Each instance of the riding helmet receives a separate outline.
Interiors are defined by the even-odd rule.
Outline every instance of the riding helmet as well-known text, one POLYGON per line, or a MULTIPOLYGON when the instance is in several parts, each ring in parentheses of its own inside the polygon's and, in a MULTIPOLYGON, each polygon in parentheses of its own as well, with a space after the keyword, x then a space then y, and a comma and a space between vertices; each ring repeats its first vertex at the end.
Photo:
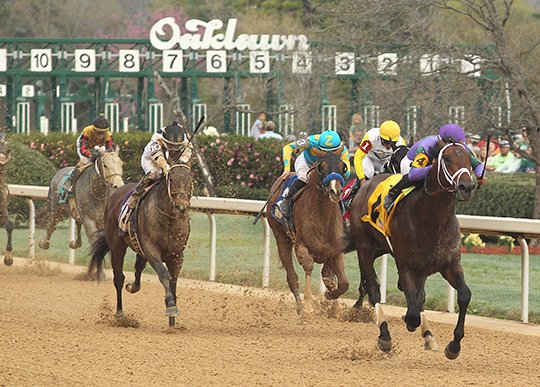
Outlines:
POLYGON ((465 143, 465 134, 463 129, 458 125, 454 123, 449 123, 444 125, 439 129, 438 138, 443 141, 447 143, 465 143))
POLYGON ((109 122, 103 113, 100 113, 98 117, 92 122, 94 129, 95 130, 99 132, 104 132, 108 130, 110 125, 109 122))
POLYGON ((168 146, 173 147, 177 147, 183 144, 185 137, 185 133, 184 129, 177 121, 173 121, 171 124, 161 129, 160 131, 163 136, 163 140, 168 146))
POLYGON ((398 123, 392 120, 387 120, 382 123, 380 127, 380 137, 384 140, 389 141, 396 142, 399 140, 400 136, 400 127, 398 123))
POLYGON ((321 149, 325 151, 331 151, 339 149, 341 145, 341 140, 337 132, 330 130, 326 130, 320 134, 320 136, 318 140, 318 144, 321 149))

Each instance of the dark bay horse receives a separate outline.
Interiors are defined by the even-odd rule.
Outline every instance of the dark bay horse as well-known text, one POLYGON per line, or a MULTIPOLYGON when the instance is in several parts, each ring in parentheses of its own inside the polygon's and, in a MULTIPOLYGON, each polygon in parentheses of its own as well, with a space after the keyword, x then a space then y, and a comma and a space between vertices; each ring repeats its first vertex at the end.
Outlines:
POLYGON ((13 262, 12 243, 12 232, 14 227, 12 222, 9 218, 8 206, 9 200, 9 192, 6 179, 6 166, 11 160, 11 153, 8 142, 6 140, 4 135, 0 133, 0 227, 6 227, 7 237, 6 251, 4 257, 4 264, 7 266, 11 266, 13 262))
MULTIPOLYGON (((311 274, 314 266, 314 262, 323 264, 322 274, 324 282, 327 288, 326 297, 330 299, 336 299, 348 290, 348 283, 344 270, 343 256, 341 252, 341 243, 343 236, 343 221, 339 203, 344 183, 342 175, 346 173, 346 165, 340 160, 341 148, 336 152, 327 152, 308 172, 308 184, 294 203, 293 212, 294 233, 289 233, 285 226, 281 225, 271 214, 271 205, 267 209, 267 219, 276 239, 280 259, 286 271, 288 285, 295 298, 297 311, 300 315, 304 311, 304 307, 299 292, 298 277, 294 269, 292 258, 293 246, 298 261, 305 271, 306 279, 306 286, 304 296, 305 310, 308 314, 312 312, 311 274), (334 282, 337 275, 338 283, 334 282)), ((271 191, 275 193, 269 198, 269 203, 273 203, 280 194, 276 188, 282 183, 279 178, 273 185, 271 191)))
POLYGON ((361 221, 361 217, 368 212, 367 204, 369 196, 380 182, 390 175, 378 175, 361 187, 352 205, 351 226, 352 239, 345 250, 349 251, 356 248, 361 272, 360 296, 356 306, 360 306, 366 293, 375 309, 377 324, 380 330, 378 341, 379 347, 384 351, 389 351, 392 345, 388 325, 380 303, 381 298, 380 287, 374 267, 374 260, 382 254, 391 253, 394 257, 399 274, 398 287, 405 294, 407 302, 407 310, 404 320, 409 331, 413 331, 420 326, 426 349, 436 350, 437 346, 423 311, 425 296, 424 284, 428 276, 438 272, 457 290, 458 295, 459 315, 453 338, 446 347, 445 354, 449 359, 457 359, 461 348, 460 344, 464 334, 464 324, 466 312, 471 296, 470 289, 465 282, 460 253, 461 237, 459 224, 455 214, 455 204, 456 196, 463 200, 470 200, 473 194, 474 184, 472 179, 469 151, 462 144, 448 144, 441 148, 425 180, 423 188, 413 191, 397 204, 390 228, 390 235, 388 240, 368 223, 361 221))
POLYGON ((126 284, 126 290, 131 293, 139 292, 141 285, 141 274, 148 261, 156 273, 165 290, 166 313, 169 318, 169 326, 175 326, 175 317, 179 314, 176 302, 176 291, 177 279, 183 263, 183 253, 190 233, 189 216, 189 209, 192 191, 192 181, 191 170, 189 164, 170 162, 171 168, 169 173, 140 200, 137 215, 137 228, 142 254, 135 248, 128 235, 120 235, 118 218, 127 196, 133 191, 135 184, 129 184, 119 189, 112 194, 106 206, 103 235, 99 237, 93 245, 89 273, 96 267, 100 273, 105 256, 110 250, 117 298, 116 318, 124 316, 122 301, 122 290, 125 278, 123 271, 124 257, 128 246, 136 252, 135 273, 135 282, 126 284))
POLYGON ((94 165, 85 169, 77 180, 73 192, 76 205, 75 211, 70 207, 69 202, 59 204, 59 187, 63 184, 65 177, 71 173, 73 167, 62 168, 56 173, 51 182, 49 189, 47 203, 47 232, 44 240, 39 242, 39 247, 43 249, 49 249, 51 235, 55 230, 58 222, 68 216, 72 216, 76 220, 77 230, 76 240, 69 243, 70 248, 78 248, 82 245, 81 238, 81 226, 84 226, 90 245, 97 239, 99 231, 103 230, 105 205, 111 193, 116 189, 124 185, 122 177, 122 167, 123 163, 119 156, 119 149, 115 151, 101 151, 99 156, 94 165))

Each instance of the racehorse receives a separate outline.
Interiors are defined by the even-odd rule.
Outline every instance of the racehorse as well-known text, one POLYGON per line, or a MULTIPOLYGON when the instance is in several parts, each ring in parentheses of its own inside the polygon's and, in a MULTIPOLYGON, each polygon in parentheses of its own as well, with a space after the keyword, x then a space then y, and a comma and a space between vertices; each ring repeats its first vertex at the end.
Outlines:
POLYGON ((47 230, 45 238, 39 242, 39 248, 48 249, 50 244, 50 239, 59 221, 68 216, 72 217, 76 220, 77 232, 76 241, 69 241, 69 247, 75 249, 81 246, 81 228, 83 224, 90 244, 97 239, 99 231, 103 230, 105 205, 108 198, 114 190, 124 185, 122 177, 122 167, 123 163, 119 156, 119 150, 111 151, 101 151, 93 166, 87 167, 76 181, 73 193, 75 204, 73 209, 68 202, 59 204, 59 191, 64 183, 65 179, 72 171, 73 167, 62 168, 57 172, 51 181, 48 194, 47 205, 47 230))
POLYGON ((6 251, 4 257, 4 265, 9 266, 13 264, 12 242, 12 232, 14 227, 13 224, 9 218, 8 208, 9 198, 9 192, 5 176, 6 174, 6 167, 12 158, 9 146, 3 134, 1 134, 0 137, 0 227, 6 227, 7 237, 6 251))
POLYGON ((105 223, 103 233, 93 244, 91 261, 89 265, 89 274, 95 266, 101 273, 105 255, 110 251, 117 298, 116 318, 124 316, 122 301, 122 290, 124 282, 123 265, 125 253, 128 246, 136 252, 135 273, 135 281, 126 285, 126 290, 131 293, 139 292, 141 285, 141 274, 148 261, 157 274, 165 290, 166 313, 169 318, 169 327, 175 326, 175 317, 179 314, 176 302, 176 291, 177 279, 183 263, 183 253, 190 233, 189 216, 189 209, 192 191, 192 179, 190 165, 183 163, 175 163, 169 159, 170 172, 140 200, 136 216, 137 234, 140 245, 139 251, 128 235, 119 235, 119 218, 122 207, 130 193, 134 190, 135 184, 129 184, 119 189, 112 194, 107 204, 105 212, 105 223))
MULTIPOLYGON (((267 219, 276 239, 280 259, 286 271, 288 285, 296 300, 296 309, 299 314, 312 312, 311 274, 315 262, 323 265, 322 273, 324 282, 327 289, 326 295, 327 299, 336 299, 348 290, 348 282, 345 274, 343 256, 341 252, 341 243, 343 236, 343 220, 339 204, 344 182, 342 175, 346 173, 346 165, 340 160, 341 148, 333 152, 328 152, 320 157, 320 161, 313 166, 308 173, 308 182, 303 191, 297 195, 292 212, 294 231, 288 230, 288 226, 280 224, 271 214, 271 206, 267 207, 267 219), (306 286, 304 295, 305 311, 299 292, 298 277, 293 266, 292 255, 293 246, 297 258, 306 275, 306 286), (338 283, 334 282, 336 274, 338 283)), ((273 203, 280 194, 278 189, 282 182, 278 179, 272 187, 269 203, 273 203)))
POLYGON ((426 349, 437 350, 437 345, 423 311, 425 296, 424 284, 429 275, 439 272, 458 293, 459 315, 453 338, 446 347, 445 354, 447 358, 454 359, 458 357, 461 348, 460 344, 464 334, 464 324, 466 312, 471 296, 471 291, 465 282, 460 253, 461 236, 459 224, 455 214, 455 204, 456 196, 463 200, 471 200, 474 188, 469 152, 462 144, 456 143, 442 146, 424 182, 424 186, 413 191, 397 204, 390 227, 390 235, 387 239, 370 224, 362 221, 361 216, 368 214, 368 199, 378 184, 389 176, 380 174, 363 185, 352 204, 351 227, 352 238, 344 251, 357 250, 361 276, 359 291, 360 295, 355 307, 360 307, 367 292, 370 303, 375 307, 376 321, 380 331, 377 344, 384 351, 390 351, 392 344, 387 322, 380 303, 381 298, 380 287, 374 268, 374 259, 386 253, 392 253, 399 273, 398 288, 406 294, 407 310, 404 320, 409 331, 414 331, 420 326, 426 349))

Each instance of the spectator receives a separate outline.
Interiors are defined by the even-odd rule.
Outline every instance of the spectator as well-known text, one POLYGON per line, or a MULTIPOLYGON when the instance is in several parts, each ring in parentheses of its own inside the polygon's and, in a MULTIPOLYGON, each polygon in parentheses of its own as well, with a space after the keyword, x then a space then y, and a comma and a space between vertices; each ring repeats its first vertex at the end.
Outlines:
POLYGON ((273 121, 267 121, 264 126, 263 129, 264 133, 262 133, 259 137, 259 139, 272 139, 283 140, 283 137, 279 134, 274 132, 276 125, 273 121))
POLYGON ((250 132, 250 136, 255 138, 258 139, 261 133, 261 129, 263 129, 264 124, 266 121, 266 113, 262 112, 260 112, 258 116, 258 118, 253 125, 250 132))
POLYGON ((515 147, 520 150, 526 152, 530 149, 530 144, 527 132, 527 128, 523 127, 522 129, 521 127, 521 134, 517 136, 516 140, 514 142, 515 147))
POLYGON ((510 150, 510 143, 506 140, 499 140, 499 146, 500 152, 489 159, 486 167, 488 171, 502 172, 510 168, 510 164, 511 165, 515 158, 514 154, 510 150))
POLYGON ((352 157, 356 151, 356 150, 362 141, 364 134, 362 127, 362 116, 358 113, 354 113, 351 119, 351 126, 349 130, 349 152, 352 157))
POLYGON ((467 136, 466 140, 466 144, 468 148, 472 151, 477 158, 479 158, 480 154, 480 145, 479 147, 480 140, 480 136, 477 134, 471 134, 467 136))

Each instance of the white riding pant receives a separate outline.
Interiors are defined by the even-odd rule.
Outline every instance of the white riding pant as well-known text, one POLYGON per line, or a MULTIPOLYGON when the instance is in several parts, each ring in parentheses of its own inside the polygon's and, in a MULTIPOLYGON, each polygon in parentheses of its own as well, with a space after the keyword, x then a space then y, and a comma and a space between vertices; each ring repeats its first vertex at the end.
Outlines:
POLYGON ((411 160, 406 156, 401 160, 400 167, 402 176, 403 175, 408 174, 411 168, 411 165, 413 161, 411 160))
POLYGON ((390 159, 382 159, 384 160, 376 159, 372 158, 368 156, 365 156, 362 161, 362 165, 365 176, 368 179, 372 179, 375 174, 375 172, 380 173, 384 170, 384 166, 388 161, 390 159))
POLYGON ((307 176, 308 172, 311 167, 306 160, 303 152, 296 158, 295 165, 295 171, 298 178, 300 180, 306 183, 308 182, 308 180, 307 176))
POLYGON ((151 174, 150 178, 154 180, 158 178, 161 174, 162 172, 161 170, 153 160, 149 158, 141 157, 141 165, 146 175, 147 174, 151 174))

